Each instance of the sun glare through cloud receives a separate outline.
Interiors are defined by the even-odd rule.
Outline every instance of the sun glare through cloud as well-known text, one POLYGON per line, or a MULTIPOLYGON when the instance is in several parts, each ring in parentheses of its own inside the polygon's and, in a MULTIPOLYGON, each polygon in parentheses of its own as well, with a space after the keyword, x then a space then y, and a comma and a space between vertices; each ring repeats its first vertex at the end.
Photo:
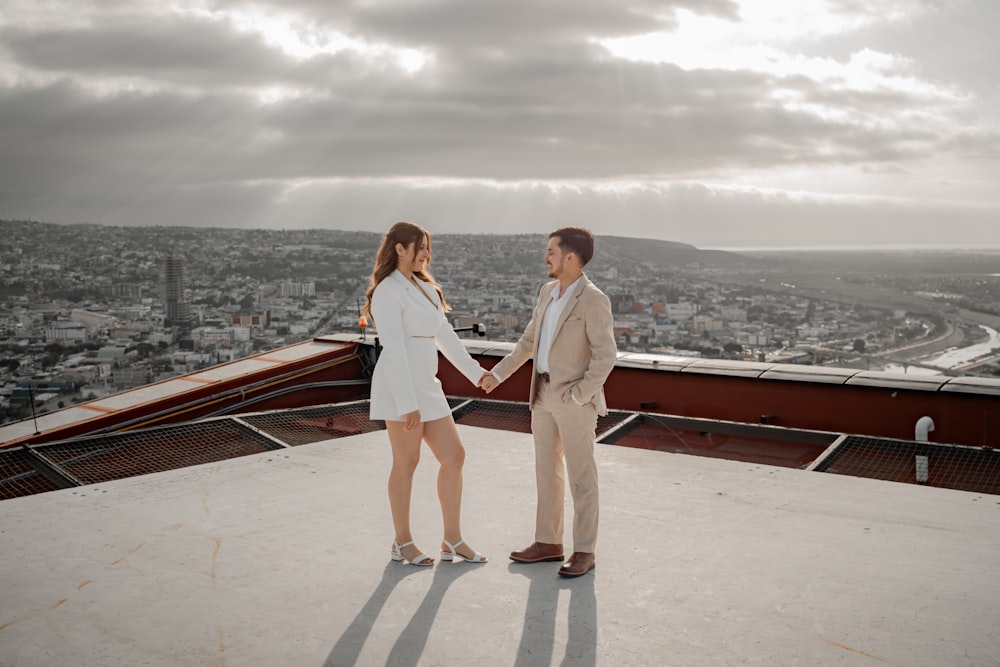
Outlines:
POLYGON ((713 16, 700 15, 684 10, 678 12, 678 26, 673 31, 597 40, 613 56, 632 61, 673 64, 685 70, 712 69, 735 71, 753 71, 778 77, 803 76, 832 87, 856 90, 906 90, 921 94, 943 94, 938 89, 913 77, 911 63, 907 58, 865 47, 843 59, 809 54, 803 49, 814 40, 855 31, 877 20, 888 21, 899 12, 900 3, 892 3, 878 14, 844 14, 833 11, 830 4, 821 0, 802 0, 785 2, 742 2, 740 8, 740 20, 733 21, 713 16))
MULTIPOLYGON (((761 75, 759 108, 770 108, 852 132, 900 135, 897 157, 932 155, 941 142, 954 133, 954 117, 971 113, 978 101, 966 91, 926 76, 918 63, 904 53, 843 39, 878 25, 912 22, 931 10, 911 0, 896 0, 873 8, 853 7, 849 13, 843 5, 823 0, 801 0, 785 2, 740 2, 738 20, 680 10, 674 30, 597 40, 613 56, 627 61, 673 65, 691 74, 711 70, 761 75), (879 104, 885 98, 899 101, 892 105, 879 104)), ((816 137, 807 153, 809 164, 777 164, 767 169, 735 170, 715 181, 739 185, 755 183, 771 187, 867 195, 870 188, 889 188, 890 197, 914 191, 903 169, 881 170, 882 177, 875 181, 868 170, 860 170, 843 143, 825 142, 816 137)))
POLYGON ((260 35, 267 44, 298 60, 306 60, 322 55, 336 54, 342 51, 350 51, 373 58, 386 58, 407 72, 414 72, 422 68, 427 60, 426 55, 418 49, 396 47, 388 44, 368 42, 318 25, 314 22, 296 14, 241 9, 211 14, 225 16, 239 30, 260 35))

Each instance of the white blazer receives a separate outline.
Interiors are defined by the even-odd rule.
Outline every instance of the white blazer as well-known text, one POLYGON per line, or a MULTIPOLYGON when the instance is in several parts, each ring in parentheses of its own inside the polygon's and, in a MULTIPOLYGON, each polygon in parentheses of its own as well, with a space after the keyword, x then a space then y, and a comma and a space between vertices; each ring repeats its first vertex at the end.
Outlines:
POLYGON ((416 287, 397 269, 378 285, 372 295, 371 312, 382 349, 372 380, 370 415, 372 419, 397 420, 409 412, 420 410, 423 422, 447 416, 451 411, 436 375, 438 366, 438 350, 474 385, 478 383, 485 371, 470 355, 446 318, 439 296, 433 286, 418 279, 416 287))

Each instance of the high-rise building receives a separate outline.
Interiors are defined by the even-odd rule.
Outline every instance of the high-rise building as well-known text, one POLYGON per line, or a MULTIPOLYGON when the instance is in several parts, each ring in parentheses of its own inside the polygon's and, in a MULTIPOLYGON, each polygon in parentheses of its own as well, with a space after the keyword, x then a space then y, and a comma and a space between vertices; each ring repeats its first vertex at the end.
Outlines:
POLYGON ((315 296, 315 282, 294 282, 290 279, 279 283, 279 293, 282 298, 297 298, 306 296, 310 297, 315 296))
POLYGON ((165 326, 176 326, 185 327, 190 325, 191 314, 190 305, 187 301, 185 291, 185 262, 184 258, 176 254, 172 248, 170 255, 166 258, 164 266, 164 299, 166 311, 165 326))

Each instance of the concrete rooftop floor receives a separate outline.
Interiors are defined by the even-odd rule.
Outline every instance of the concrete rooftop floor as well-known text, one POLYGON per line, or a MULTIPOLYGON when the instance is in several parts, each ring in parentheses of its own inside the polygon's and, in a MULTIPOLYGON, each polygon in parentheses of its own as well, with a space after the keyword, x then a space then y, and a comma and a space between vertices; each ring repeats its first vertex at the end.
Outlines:
MULTIPOLYGON (((486 566, 457 562, 421 568, 390 562, 391 524, 385 490, 390 451, 383 431, 222 462, 0 502, 0 591, 0 664, 16 666, 87 665, 345 666, 350 665, 706 665, 1000 665, 1000 497, 598 444, 602 492, 602 519, 596 571, 576 580, 558 578, 558 563, 514 565, 506 554, 532 541, 534 506, 532 443, 528 435, 460 425, 467 451, 464 536, 493 559, 486 566)), ((441 535, 434 485, 436 462, 425 447, 414 489, 413 528, 419 546, 434 555, 441 535)))

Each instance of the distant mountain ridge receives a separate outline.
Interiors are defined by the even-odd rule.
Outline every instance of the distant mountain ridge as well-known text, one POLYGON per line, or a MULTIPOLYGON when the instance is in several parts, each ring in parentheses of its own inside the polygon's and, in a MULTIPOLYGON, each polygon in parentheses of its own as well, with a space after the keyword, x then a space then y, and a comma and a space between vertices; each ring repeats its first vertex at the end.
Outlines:
POLYGON ((688 266, 696 264, 704 268, 732 269, 734 268, 759 266, 763 264, 761 260, 726 251, 716 250, 703 250, 689 244, 663 240, 601 235, 598 238, 598 248, 620 259, 629 259, 646 264, 688 266))
MULTIPOLYGON (((370 232, 324 228, 287 230, 181 226, 172 227, 120 226, 85 223, 65 224, 24 220, 0 220, 5 229, 27 231, 43 234, 46 240, 73 238, 78 232, 100 228, 117 231, 122 238, 134 241, 147 236, 165 236, 177 241, 193 241, 206 234, 258 239, 261 242, 290 242, 301 243, 308 240, 328 244, 344 244, 361 249, 376 248, 383 231, 370 232)), ((760 266, 766 263, 762 260, 721 250, 703 250, 689 244, 663 240, 606 235, 598 235, 597 252, 607 254, 619 261, 630 261, 659 266, 694 267, 725 269, 760 266)), ((472 236, 493 237, 515 236, 522 238, 531 234, 465 234, 435 233, 435 239, 445 240, 451 237, 459 238, 472 236)), ((548 232, 537 234, 542 248, 548 232)))

